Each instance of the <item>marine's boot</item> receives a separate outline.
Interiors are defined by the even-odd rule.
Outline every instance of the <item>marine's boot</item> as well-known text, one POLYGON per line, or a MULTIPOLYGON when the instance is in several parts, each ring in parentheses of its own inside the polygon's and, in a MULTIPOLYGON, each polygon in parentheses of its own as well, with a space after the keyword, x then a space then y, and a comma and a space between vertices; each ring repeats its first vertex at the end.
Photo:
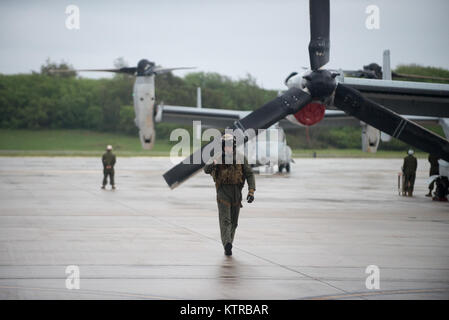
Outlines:
POLYGON ((411 197, 413 197, 413 193, 411 190, 409 193, 408 191, 408 196, 411 197))
POLYGON ((429 193, 424 196, 428 197, 432 197, 432 194, 430 190, 429 193))
POLYGON ((104 184, 101 188, 101 189, 105 189, 105 185, 104 184))
POLYGON ((227 256, 231 256, 232 254, 232 244, 230 243, 226 243, 225 248, 224 246, 225 250, 225 255, 227 256))
POLYGON ((112 184, 112 189, 116 190, 114 189, 116 189, 114 184, 113 186, 112 184))

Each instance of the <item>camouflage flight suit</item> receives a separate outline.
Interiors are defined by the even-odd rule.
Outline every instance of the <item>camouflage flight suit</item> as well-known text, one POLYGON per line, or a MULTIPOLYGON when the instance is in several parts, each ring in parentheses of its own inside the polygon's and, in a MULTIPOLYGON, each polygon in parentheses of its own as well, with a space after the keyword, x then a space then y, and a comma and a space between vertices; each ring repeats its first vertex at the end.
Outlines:
POLYGON ((404 158, 403 166, 404 182, 403 189, 403 193, 408 193, 409 196, 412 196, 413 192, 416 175, 417 165, 417 160, 413 155, 409 155, 404 158))
POLYGON ((114 180, 114 166, 116 162, 116 157, 111 151, 107 151, 103 154, 102 159, 104 170, 103 187, 106 186, 107 182, 108 175, 110 179, 110 183, 113 187, 115 185, 114 180))
POLYGON ((232 244, 237 226, 238 226, 239 211, 242 206, 242 190, 246 179, 248 185, 248 189, 250 193, 254 194, 255 188, 255 179, 251 168, 246 159, 245 158, 244 164, 214 164, 206 165, 204 169, 206 174, 211 174, 215 182, 217 193, 217 202, 219 214, 219 218, 221 237, 222 242, 224 247, 228 243, 232 244))

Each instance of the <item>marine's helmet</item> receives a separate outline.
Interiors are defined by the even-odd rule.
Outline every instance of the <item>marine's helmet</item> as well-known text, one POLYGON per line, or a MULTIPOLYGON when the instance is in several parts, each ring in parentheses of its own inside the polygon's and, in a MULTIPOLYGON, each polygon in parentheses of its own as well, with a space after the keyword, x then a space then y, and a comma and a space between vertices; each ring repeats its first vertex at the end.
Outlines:
POLYGON ((409 149, 408 151, 408 155, 413 155, 414 154, 414 150, 413 149, 409 149))
POLYGON ((225 146, 230 146, 231 144, 230 140, 231 142, 232 140, 232 145, 235 151, 236 143, 236 137, 233 135, 229 133, 227 133, 222 136, 222 145, 223 151, 225 146))
POLYGON ((222 136, 222 140, 225 141, 235 140, 235 136, 229 133, 227 133, 222 136))
POLYGON ((106 150, 111 151, 112 151, 112 146, 111 145, 107 145, 106 150))
POLYGON ((234 135, 227 133, 222 136, 222 164, 230 164, 230 160, 234 164, 236 160, 235 156, 236 148, 236 138, 234 135), (225 147, 232 147, 232 151, 228 148, 225 147))

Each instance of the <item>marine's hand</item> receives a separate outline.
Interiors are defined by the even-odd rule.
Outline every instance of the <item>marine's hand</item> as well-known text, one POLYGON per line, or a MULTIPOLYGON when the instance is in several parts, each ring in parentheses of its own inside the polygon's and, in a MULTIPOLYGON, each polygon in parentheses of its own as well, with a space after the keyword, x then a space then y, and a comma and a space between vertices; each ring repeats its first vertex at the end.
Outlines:
POLYGON ((248 203, 252 203, 254 200, 254 190, 250 189, 247 196, 247 201, 248 203))

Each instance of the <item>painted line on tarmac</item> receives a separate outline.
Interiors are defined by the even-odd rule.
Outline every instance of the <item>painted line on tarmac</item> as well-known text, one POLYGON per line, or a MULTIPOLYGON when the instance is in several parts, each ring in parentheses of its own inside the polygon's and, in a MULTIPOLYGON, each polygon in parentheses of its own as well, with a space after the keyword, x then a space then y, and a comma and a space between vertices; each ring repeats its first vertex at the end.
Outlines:
POLYGON ((75 294, 79 294, 96 295, 103 296, 101 295, 118 296, 132 298, 136 298, 158 300, 178 300, 175 298, 171 298, 165 297, 140 294, 124 293, 111 291, 91 290, 73 290, 53 288, 32 287, 14 286, 8 286, 0 285, 0 289, 17 289, 22 290, 43 291, 64 293, 75 294))
POLYGON ((315 297, 301 298, 307 300, 334 300, 339 299, 364 297, 375 296, 387 295, 408 294, 431 293, 445 292, 449 292, 449 288, 442 288, 438 289, 414 289, 392 290, 387 290, 368 292, 349 293, 345 294, 337 295, 321 296, 315 297))

